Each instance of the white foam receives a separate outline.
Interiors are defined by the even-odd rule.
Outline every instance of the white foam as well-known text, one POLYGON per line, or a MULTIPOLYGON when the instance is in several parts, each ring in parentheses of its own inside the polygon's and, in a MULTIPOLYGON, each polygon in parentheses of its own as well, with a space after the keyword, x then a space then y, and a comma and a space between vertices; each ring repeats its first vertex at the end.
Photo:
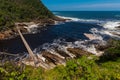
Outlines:
POLYGON ((68 17, 62 16, 57 16, 64 19, 69 19, 69 21, 79 21, 79 18, 68 17))
MULTIPOLYGON (((67 52, 67 48, 79 48, 83 50, 87 51, 94 54, 97 54, 97 51, 93 43, 91 43, 91 40, 82 40, 84 41, 79 40, 74 42, 67 42, 64 40, 60 39, 56 39, 51 43, 47 43, 43 44, 42 48, 41 46, 35 49, 34 52, 39 53, 41 52, 41 49, 40 48, 44 49, 44 50, 52 53, 53 54, 59 55, 55 52, 56 49, 60 50, 64 52, 73 58, 74 57, 76 56, 72 54, 68 51, 67 52)), ((98 45, 99 43, 102 44, 103 43, 104 45, 103 41, 99 40, 97 41, 99 42, 98 45)))
MULTIPOLYGON (((71 56, 72 57, 74 57, 74 55, 70 55, 72 54, 68 52, 67 49, 68 48, 79 48, 94 54, 99 55, 99 53, 96 49, 94 44, 90 42, 95 41, 96 41, 98 45, 105 45, 106 43, 106 41, 104 41, 104 36, 108 35, 112 37, 117 36, 114 34, 112 34, 113 32, 119 34, 120 34, 120 32, 119 32, 120 30, 118 30, 117 29, 118 26, 120 26, 120 21, 107 21, 107 22, 91 19, 82 19, 70 17, 58 16, 59 17, 66 19, 68 19, 68 21, 75 21, 79 22, 77 21, 84 22, 92 22, 96 23, 94 22, 100 23, 101 27, 102 25, 104 29, 93 28, 89 31, 95 36, 95 39, 93 40, 82 40, 84 41, 78 40, 74 42, 67 42, 63 39, 56 39, 51 43, 46 43, 39 47, 34 50, 34 52, 38 53, 39 52, 40 54, 41 49, 48 51, 54 54, 58 54, 55 52, 56 48, 65 52, 71 56)), ((57 22, 56 23, 57 25, 57 22)))
POLYGON ((61 16, 57 16, 64 19, 68 19, 68 21, 72 21, 79 22, 77 21, 82 22, 88 22, 97 23, 101 22, 101 21, 94 19, 81 19, 73 17, 69 17, 61 16))
POLYGON ((116 38, 120 39, 120 35, 119 37, 120 33, 120 30, 115 30, 118 28, 111 29, 113 30, 109 29, 102 29, 98 30, 97 28, 93 28, 89 31, 92 33, 93 33, 93 35, 97 38, 95 39, 103 40, 104 37, 107 36, 114 38, 116 38))
POLYGON ((39 27, 38 24, 33 24, 28 26, 26 27, 27 26, 23 27, 26 28, 29 33, 33 33, 33 34, 38 32, 37 28, 39 27))
POLYGON ((94 45, 91 45, 86 47, 86 51, 91 52, 89 53, 97 54, 97 51, 94 45))
POLYGON ((93 34, 93 36, 96 38, 94 39, 101 40, 102 42, 103 38, 100 34, 104 33, 100 31, 102 30, 98 30, 97 28, 93 28, 89 31, 93 34))
POLYGON ((108 21, 104 23, 102 23, 99 25, 104 27, 102 28, 105 28, 96 32, 99 33, 103 35, 108 35, 112 37, 113 38, 120 38, 119 33, 120 35, 120 28, 118 28, 120 25, 120 21, 116 20, 117 21, 108 21))
POLYGON ((103 24, 103 26, 104 28, 112 30, 118 27, 119 25, 120 27, 120 21, 109 21, 103 24))

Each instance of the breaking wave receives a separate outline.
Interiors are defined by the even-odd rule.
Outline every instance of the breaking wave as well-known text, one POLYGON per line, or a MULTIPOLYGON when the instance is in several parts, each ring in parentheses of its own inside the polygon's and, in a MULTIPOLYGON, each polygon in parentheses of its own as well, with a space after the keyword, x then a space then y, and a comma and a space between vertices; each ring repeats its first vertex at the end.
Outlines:
POLYGON ((98 39, 102 39, 103 38, 99 35, 98 34, 104 35, 104 37, 107 35, 111 37, 115 37, 120 38, 120 20, 112 20, 114 21, 110 20, 112 21, 108 20, 104 20, 90 19, 83 19, 71 17, 59 16, 57 16, 65 19, 68 19, 68 21, 78 22, 91 23, 97 23, 97 25, 102 27, 104 29, 98 30, 97 28, 93 28, 89 31, 91 32, 95 35, 94 36, 98 37, 98 39), (96 31, 98 32, 95 32, 96 31))
POLYGON ((120 21, 109 21, 107 22, 103 24, 102 24, 104 28, 112 30, 112 29, 116 29, 116 28, 120 27, 120 21))
POLYGON ((120 38, 120 21, 110 21, 100 24, 104 29, 101 30, 103 31, 100 31, 101 33, 106 34, 112 37, 115 37, 120 38))
POLYGON ((79 48, 81 49, 97 55, 98 54, 102 52, 98 52, 95 46, 98 45, 104 45, 106 44, 106 40, 104 39, 109 38, 119 38, 120 40, 120 21, 104 21, 103 19, 103 21, 92 19, 82 19, 70 17, 58 16, 59 17, 66 19, 71 22, 71 21, 76 22, 92 23, 98 23, 96 24, 102 28, 98 29, 100 28, 91 28, 90 30, 91 34, 96 38, 92 40, 79 40, 72 42, 68 42, 64 39, 56 39, 51 43, 45 43, 37 48, 35 50, 34 48, 34 53, 39 53, 43 50, 47 51, 54 54, 58 53, 56 51, 56 49, 57 49, 65 52, 69 54, 69 51, 68 53, 67 48, 79 48))
MULTIPOLYGON (((57 49, 65 52, 69 54, 69 51, 68 53, 67 48, 79 48, 81 49, 97 55, 98 53, 99 55, 99 53, 96 48, 95 46, 99 44, 100 45, 105 45, 106 43, 105 39, 106 37, 109 38, 107 37, 111 38, 109 37, 115 38, 119 38, 120 40, 120 21, 107 21, 103 20, 91 19, 83 19, 71 17, 59 16, 57 16, 65 19, 67 19, 68 22, 77 22, 92 23, 97 23, 97 25, 101 27, 100 29, 96 28, 91 28, 90 30, 91 34, 96 38, 92 40, 79 40, 72 42, 68 42, 64 39, 56 39, 51 43, 45 43, 42 45, 38 47, 33 50, 34 53, 39 53, 44 50, 54 54, 58 53, 56 52, 56 48, 57 49)), ((33 29, 34 26, 31 26, 30 29, 33 29)), ((56 25, 61 23, 56 22, 56 25)), ((54 14, 57 14, 55 11, 54 14)))
MULTIPOLYGON (((48 51, 49 52, 55 54, 57 53, 56 50, 57 49, 66 53, 70 54, 71 53, 66 50, 69 48, 78 48, 89 52, 97 55, 100 53, 96 50, 95 46, 96 44, 100 44, 101 42, 101 45, 105 45, 107 43, 105 41, 101 40, 92 40, 94 41, 90 40, 80 40, 73 42, 68 42, 63 39, 56 39, 51 43, 46 43, 41 46, 37 47, 39 48, 34 49, 34 53, 41 53, 42 50, 48 51)), ((72 55, 71 56, 72 58, 72 55)))
POLYGON ((82 19, 71 17, 60 16, 56 15, 59 17, 64 19, 68 19, 68 21, 70 21, 81 22, 90 23, 100 23, 102 21, 95 19, 82 19))
POLYGON ((56 39, 51 43, 45 43, 37 48, 34 49, 34 53, 39 53, 43 50, 47 51, 54 54, 58 53, 56 52, 56 48, 57 49, 65 52, 69 54, 69 51, 68 53, 67 48, 79 48, 81 49, 97 55, 98 54, 103 52, 101 52, 97 51, 96 46, 97 45, 104 45, 106 44, 106 40, 104 39, 109 38, 116 38, 120 39, 120 21, 103 21, 92 19, 82 19, 70 17, 58 16, 59 17, 66 19, 68 19, 68 21, 78 22, 91 23, 98 23, 97 25, 102 28, 98 29, 100 28, 91 28, 90 30, 91 34, 96 38, 92 40, 79 40, 72 42, 68 42, 64 39, 56 39))

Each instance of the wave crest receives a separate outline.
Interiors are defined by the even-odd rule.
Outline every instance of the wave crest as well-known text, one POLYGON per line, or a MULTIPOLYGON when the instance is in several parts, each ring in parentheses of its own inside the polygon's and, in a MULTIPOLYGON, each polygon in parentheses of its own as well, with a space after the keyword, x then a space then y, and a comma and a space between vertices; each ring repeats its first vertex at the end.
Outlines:
POLYGON ((90 23, 88 22, 93 23, 100 23, 102 21, 95 19, 82 19, 71 17, 59 16, 57 16, 64 19, 68 19, 68 21, 70 21, 81 22, 85 22, 90 23))
POLYGON ((110 30, 115 29, 120 26, 120 21, 109 21, 101 25, 103 26, 103 27, 107 29, 112 29, 110 30))

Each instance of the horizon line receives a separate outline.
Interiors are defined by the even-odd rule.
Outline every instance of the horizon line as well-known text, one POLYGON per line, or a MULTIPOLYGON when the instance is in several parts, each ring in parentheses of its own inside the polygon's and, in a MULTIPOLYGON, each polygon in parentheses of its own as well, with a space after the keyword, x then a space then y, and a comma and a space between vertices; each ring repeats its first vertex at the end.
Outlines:
POLYGON ((54 11, 120 11, 120 10, 49 10, 53 12, 54 11))

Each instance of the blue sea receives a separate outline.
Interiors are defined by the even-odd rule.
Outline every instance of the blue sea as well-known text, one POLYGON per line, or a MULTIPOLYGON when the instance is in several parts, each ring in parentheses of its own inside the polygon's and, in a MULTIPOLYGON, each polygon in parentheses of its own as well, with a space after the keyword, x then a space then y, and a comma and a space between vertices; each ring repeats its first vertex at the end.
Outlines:
MULTIPOLYGON (((54 51, 54 48, 58 48, 65 51, 65 48, 68 47, 74 47, 87 48, 89 47, 82 44, 86 41, 91 41, 93 40, 89 40, 84 34, 85 33, 89 34, 93 34, 95 36, 95 40, 104 41, 109 39, 112 38, 120 39, 120 28, 117 27, 120 27, 120 12, 118 11, 53 11, 54 14, 59 17, 67 19, 71 19, 65 22, 56 22, 56 25, 54 25, 48 26, 42 29, 36 29, 36 33, 32 34, 25 34, 24 36, 29 44, 31 48, 34 52, 35 53, 39 53, 43 50, 52 51, 54 51)), ((12 53, 25 53, 27 52, 26 49, 23 44, 19 36, 13 39, 8 40, 0 41, 0 51, 4 51, 12 53)), ((94 48, 93 46, 92 48, 94 48)))

